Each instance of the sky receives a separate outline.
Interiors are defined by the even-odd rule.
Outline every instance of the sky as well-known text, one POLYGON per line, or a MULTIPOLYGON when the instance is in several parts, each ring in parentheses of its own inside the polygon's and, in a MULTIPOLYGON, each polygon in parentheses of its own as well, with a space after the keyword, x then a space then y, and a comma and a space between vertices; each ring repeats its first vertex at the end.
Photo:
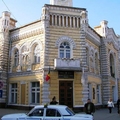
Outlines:
MULTIPOLYGON (((107 20, 108 22, 108 27, 114 29, 115 33, 120 35, 120 0, 73 0, 73 7, 84 8, 86 8, 88 12, 88 16, 89 24, 93 29, 96 26, 100 25, 100 22, 103 20, 107 20)), ((11 17, 17 20, 18 21, 16 26, 19 27, 26 24, 33 22, 40 19, 41 15, 42 8, 44 5, 45 4, 50 4, 50 0, 0 0, 0 16, 1 16, 3 11, 7 11, 11 12, 11 17)))

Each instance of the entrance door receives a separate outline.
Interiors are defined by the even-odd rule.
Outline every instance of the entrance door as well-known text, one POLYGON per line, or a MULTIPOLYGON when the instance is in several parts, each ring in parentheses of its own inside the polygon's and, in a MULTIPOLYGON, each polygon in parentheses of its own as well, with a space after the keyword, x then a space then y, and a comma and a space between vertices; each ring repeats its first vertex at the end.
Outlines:
POLYGON ((71 108, 73 108, 73 82, 71 81, 60 81, 59 84, 59 104, 62 105, 66 105, 71 108))
POLYGON ((21 84, 21 104, 25 104, 25 84, 21 84))

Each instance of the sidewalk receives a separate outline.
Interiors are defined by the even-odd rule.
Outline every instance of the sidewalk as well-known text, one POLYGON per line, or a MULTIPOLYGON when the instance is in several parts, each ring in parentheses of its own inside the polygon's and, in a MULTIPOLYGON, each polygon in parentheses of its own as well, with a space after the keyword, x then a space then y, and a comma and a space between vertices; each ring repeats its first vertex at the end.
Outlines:
MULTIPOLYGON (((97 120, 120 120, 120 115, 118 115, 117 110, 117 108, 113 108, 113 110, 111 114, 109 113, 107 107, 106 109, 102 109, 96 110, 95 114, 94 115, 94 119, 97 120)), ((24 110, 12 109, 0 109, 0 119, 3 115, 13 113, 28 113, 29 111, 28 110, 24 110)))
POLYGON ((110 114, 107 108, 102 109, 96 110, 96 111, 94 115, 94 119, 97 120, 120 120, 120 116, 117 112, 117 108, 113 108, 112 111, 112 113, 110 114))

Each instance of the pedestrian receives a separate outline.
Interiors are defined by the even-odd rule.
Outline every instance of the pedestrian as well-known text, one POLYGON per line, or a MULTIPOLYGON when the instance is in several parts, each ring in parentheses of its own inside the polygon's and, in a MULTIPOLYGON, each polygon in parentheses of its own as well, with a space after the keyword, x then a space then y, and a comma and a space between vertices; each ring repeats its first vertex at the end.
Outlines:
POLYGON ((51 100, 50 105, 55 105, 59 103, 56 101, 56 99, 55 95, 52 99, 52 102, 51 100))
POLYGON ((113 103, 112 99, 109 99, 109 100, 107 104, 109 111, 109 113, 112 113, 112 108, 114 107, 114 103, 113 103))
POLYGON ((117 106, 118 114, 120 114, 120 97, 117 101, 117 106))
POLYGON ((93 115, 95 111, 95 107, 94 103, 92 103, 90 99, 88 99, 86 105, 85 103, 84 107, 86 114, 90 114, 93 115))

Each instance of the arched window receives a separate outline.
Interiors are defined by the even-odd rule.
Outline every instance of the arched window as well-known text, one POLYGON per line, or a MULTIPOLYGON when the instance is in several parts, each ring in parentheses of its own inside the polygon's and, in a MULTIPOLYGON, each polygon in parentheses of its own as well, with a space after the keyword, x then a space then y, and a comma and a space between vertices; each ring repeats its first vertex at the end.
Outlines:
POLYGON ((27 51, 27 47, 25 46, 24 45, 22 49, 22 53, 28 52, 27 51))
POLYGON ((14 65, 17 66, 18 66, 19 62, 19 53, 18 49, 15 50, 14 59, 14 65))
POLYGON ((70 48, 70 44, 67 42, 63 42, 60 44, 59 51, 59 57, 62 58, 70 58, 71 56, 70 52, 71 54, 70 48))
POLYGON ((38 45, 37 45, 34 50, 34 63, 39 63, 40 61, 40 49, 38 45))
POLYGON ((89 50, 90 49, 86 48, 86 58, 87 56, 86 60, 88 69, 89 71, 89 50))
POLYGON ((90 57, 90 72, 94 73, 94 62, 92 57, 90 57))
POLYGON ((27 47, 24 45, 21 50, 22 52, 22 64, 25 65, 26 65, 27 62, 26 59, 27 47))
POLYGON ((99 66, 98 55, 99 54, 95 53, 95 68, 97 75, 99 71, 99 66))
POLYGON ((115 77, 115 70, 114 63, 114 59, 112 54, 110 54, 110 72, 112 77, 115 77))

